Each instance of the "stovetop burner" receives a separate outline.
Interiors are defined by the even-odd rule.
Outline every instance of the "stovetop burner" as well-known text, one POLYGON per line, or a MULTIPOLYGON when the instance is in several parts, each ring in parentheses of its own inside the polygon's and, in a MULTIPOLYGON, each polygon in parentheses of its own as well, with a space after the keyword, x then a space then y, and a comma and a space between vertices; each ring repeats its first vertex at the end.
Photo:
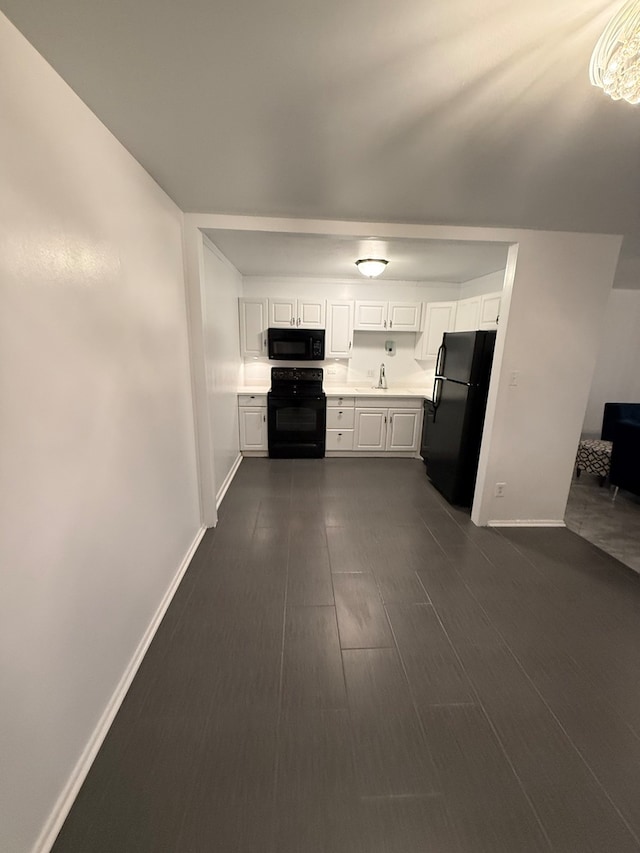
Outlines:
POLYGON ((271 395, 282 397, 316 397, 325 396, 322 387, 323 369, 319 368, 275 367, 271 369, 271 395))
POLYGON ((274 383, 287 382, 302 382, 306 383, 311 382, 322 384, 323 378, 323 368, 318 368, 278 367, 271 369, 272 387, 274 383))

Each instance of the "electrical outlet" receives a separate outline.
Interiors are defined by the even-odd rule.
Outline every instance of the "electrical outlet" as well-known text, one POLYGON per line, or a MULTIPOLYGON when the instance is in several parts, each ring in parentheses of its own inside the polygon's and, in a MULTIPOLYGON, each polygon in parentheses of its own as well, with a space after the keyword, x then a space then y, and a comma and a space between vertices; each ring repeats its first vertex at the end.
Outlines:
POLYGON ((337 373, 337 369, 334 367, 327 367, 326 370, 327 375, 336 375, 337 373))
POLYGON ((502 482, 498 482, 495 486, 495 497, 504 497, 505 493, 506 483, 502 482))
POLYGON ((372 370, 367 370, 367 378, 373 378, 374 376, 374 371, 372 370))

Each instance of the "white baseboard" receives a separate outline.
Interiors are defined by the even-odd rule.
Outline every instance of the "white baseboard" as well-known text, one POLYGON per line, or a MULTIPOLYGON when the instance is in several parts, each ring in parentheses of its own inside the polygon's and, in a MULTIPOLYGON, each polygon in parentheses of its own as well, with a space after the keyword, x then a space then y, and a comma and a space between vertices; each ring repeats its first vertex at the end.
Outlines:
POLYGON ((223 483, 216 496, 216 509, 218 509, 232 481, 243 458, 239 453, 231 469, 227 475, 223 483))
POLYGON ((158 628, 206 530, 203 526, 197 533, 135 652, 132 657, 103 714, 83 751, 33 848, 31 853, 49 853, 117 713, 158 628))
POLYGON ((534 527, 549 528, 547 527, 558 528, 566 526, 564 520, 491 520, 487 523, 489 527, 526 527, 530 528, 534 527))

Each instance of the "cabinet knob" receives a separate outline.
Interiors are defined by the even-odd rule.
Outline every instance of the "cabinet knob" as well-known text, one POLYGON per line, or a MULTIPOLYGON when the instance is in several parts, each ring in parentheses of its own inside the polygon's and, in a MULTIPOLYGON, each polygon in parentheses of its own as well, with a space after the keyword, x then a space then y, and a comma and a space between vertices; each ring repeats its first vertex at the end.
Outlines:
POLYGON ((339 415, 342 415, 343 413, 343 411, 339 411, 339 415))
POLYGON ((343 434, 342 433, 338 433, 338 437, 342 437, 343 434))
POLYGON ((389 324, 389 328, 392 328, 392 322, 390 319, 389 324))

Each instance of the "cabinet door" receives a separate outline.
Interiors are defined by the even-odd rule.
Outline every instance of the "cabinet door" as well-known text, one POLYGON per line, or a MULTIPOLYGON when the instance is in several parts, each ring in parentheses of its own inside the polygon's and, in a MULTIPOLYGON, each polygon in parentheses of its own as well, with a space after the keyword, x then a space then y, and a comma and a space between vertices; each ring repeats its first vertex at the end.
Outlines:
POLYGON ((471 297, 466 299, 460 300, 457 304, 455 324, 455 331, 473 331, 479 329, 480 313, 480 297, 471 297))
POLYGON ((385 451, 387 409, 361 408, 355 408, 354 450, 385 451))
POLYGON ((416 344, 416 359, 422 359, 435 358, 442 341, 444 332, 453 331, 455 326, 456 302, 452 301, 426 304, 423 332, 416 344))
POLYGON ((387 315, 388 303, 385 301, 356 301, 355 306, 355 319, 354 328, 357 330, 380 330, 384 331, 387 327, 387 315))
POLYGON ((267 337, 266 330, 268 325, 267 300, 263 299, 239 298, 240 342, 241 355, 247 357, 261 357, 267 355, 267 337))
POLYGON ((299 299, 297 305, 297 326, 301 328, 324 329, 325 325, 326 300, 319 300, 299 299))
POLYGON ((421 310, 421 303, 411 303, 389 302, 388 309, 388 328, 397 331, 415 332, 420 330, 421 310))
POLYGON ((502 293, 498 292, 483 295, 481 298, 480 313, 480 319, 478 328, 487 330, 496 329, 498 325, 498 319, 500 311, 502 293))
POLYGON ((266 407, 239 407, 240 445, 240 450, 267 450, 266 407))
POLYGON ((389 409, 386 447, 387 451, 417 451, 419 444, 420 410, 396 409, 389 409))
POLYGON ((354 305, 353 301, 337 301, 327 303, 327 331, 325 339, 325 358, 351 358, 353 343, 353 327, 354 305))
POLYGON ((269 327, 278 328, 286 328, 295 326, 297 323, 297 299, 289 299, 269 298, 269 327))

